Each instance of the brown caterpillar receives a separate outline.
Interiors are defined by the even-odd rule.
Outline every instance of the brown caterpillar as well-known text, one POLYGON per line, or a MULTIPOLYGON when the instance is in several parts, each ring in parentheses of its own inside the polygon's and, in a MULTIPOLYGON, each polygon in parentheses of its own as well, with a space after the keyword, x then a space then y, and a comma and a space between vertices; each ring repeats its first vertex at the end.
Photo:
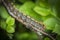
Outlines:
POLYGON ((28 16, 24 15, 23 13, 18 11, 18 10, 14 8, 13 3, 12 3, 7 0, 2 0, 3 3, 10 15, 20 22, 24 24, 25 26, 26 24, 26 27, 32 30, 38 34, 39 36, 40 34, 41 33, 49 37, 54 40, 56 40, 54 38, 45 32, 43 31, 45 30, 43 25, 40 23, 36 21, 28 16))

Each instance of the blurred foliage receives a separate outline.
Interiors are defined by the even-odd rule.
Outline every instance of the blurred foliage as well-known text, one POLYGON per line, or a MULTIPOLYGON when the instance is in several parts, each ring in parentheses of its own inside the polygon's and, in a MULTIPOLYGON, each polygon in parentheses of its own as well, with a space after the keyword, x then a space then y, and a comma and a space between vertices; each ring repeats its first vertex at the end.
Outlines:
MULTIPOLYGON (((15 4, 15 8, 16 8, 24 14, 31 17, 31 18, 35 19, 36 21, 41 22, 44 24, 47 31, 46 32, 52 35, 52 32, 53 34, 57 34, 56 36, 53 35, 53 37, 55 37, 56 40, 60 40, 60 30, 59 29, 60 29, 60 0, 11 0, 15 4), (50 31, 52 31, 50 32, 50 31)), ((5 33, 4 35, 5 35, 4 38, 5 36, 8 36, 9 38, 8 40, 12 39, 12 40, 38 40, 38 38, 36 34, 28 29, 25 28, 25 25, 23 25, 22 23, 20 23, 12 17, 9 14, 6 9, 3 5, 2 3, 0 3, 0 30, 3 30, 3 32, 1 31, 2 33, 0 33, 0 35, 3 35, 2 33, 5 33), (4 32, 4 31, 6 31, 4 32), (6 35, 7 34, 7 35, 6 35)), ((48 37, 44 37, 44 39, 43 40, 50 40, 48 37)), ((3 37, 1 36, 0 40, 5 40, 5 39, 3 39, 3 37), (2 38, 2 39, 1 39, 2 38)), ((9 1, 9 0, 8 0, 9 1)), ((7 39, 6 40, 7 40, 7 39)))

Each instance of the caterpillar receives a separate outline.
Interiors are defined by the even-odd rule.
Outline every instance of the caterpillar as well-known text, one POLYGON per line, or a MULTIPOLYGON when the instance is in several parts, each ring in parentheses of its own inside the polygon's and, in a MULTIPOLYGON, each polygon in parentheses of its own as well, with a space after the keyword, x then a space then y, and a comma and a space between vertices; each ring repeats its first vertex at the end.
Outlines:
POLYGON ((45 29, 43 25, 37 21, 36 21, 30 17, 17 10, 14 6, 13 3, 9 2, 11 1, 6 0, 2 0, 3 5, 5 6, 9 14, 17 20, 23 24, 27 26, 25 27, 28 28, 33 31, 37 33, 38 35, 43 34, 49 37, 54 40, 55 40, 53 37, 45 32, 44 31, 45 29))

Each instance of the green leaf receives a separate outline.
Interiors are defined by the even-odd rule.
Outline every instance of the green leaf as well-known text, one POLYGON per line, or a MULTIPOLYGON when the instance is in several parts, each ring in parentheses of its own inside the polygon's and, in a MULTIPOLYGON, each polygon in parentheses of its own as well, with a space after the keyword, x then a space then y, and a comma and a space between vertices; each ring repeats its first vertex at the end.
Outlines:
POLYGON ((0 26, 2 29, 6 29, 6 24, 5 20, 1 19, 0 22, 0 26))
POLYGON ((51 15, 46 15, 48 16, 43 16, 41 17, 43 21, 47 20, 49 18, 54 17, 51 15))
POLYGON ((28 9, 34 8, 35 4, 31 1, 27 1, 20 7, 25 9, 29 8, 28 9))
POLYGON ((15 19, 11 17, 8 17, 6 21, 7 24, 10 25, 14 25, 15 21, 15 19))
POLYGON ((7 26, 6 31, 9 33, 14 33, 15 32, 15 28, 11 26, 7 26))
POLYGON ((50 14, 51 10, 50 12, 50 9, 42 8, 44 7, 35 6, 34 9, 35 12, 42 16, 46 16, 50 14))
POLYGON ((57 20, 56 19, 52 17, 53 18, 49 18, 44 21, 44 25, 46 26, 46 29, 53 30, 54 29, 56 24, 57 24, 57 20))
POLYGON ((60 24, 56 24, 54 30, 52 31, 60 35, 60 24))
POLYGON ((56 17, 57 17, 57 13, 55 7, 53 7, 51 11, 52 11, 51 14, 52 15, 56 17))
POLYGON ((5 19, 7 19, 8 16, 9 18, 9 15, 6 9, 1 5, 0 8, 0 16, 5 19))
POLYGON ((49 8, 51 6, 48 4, 49 3, 45 1, 47 0, 36 0, 37 7, 38 6, 46 8, 49 8))

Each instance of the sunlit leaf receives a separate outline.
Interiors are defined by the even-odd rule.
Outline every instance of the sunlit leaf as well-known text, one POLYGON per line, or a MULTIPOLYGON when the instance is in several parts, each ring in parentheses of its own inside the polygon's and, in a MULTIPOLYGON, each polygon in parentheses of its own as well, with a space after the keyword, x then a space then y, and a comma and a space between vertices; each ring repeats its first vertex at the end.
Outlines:
POLYGON ((10 25, 14 25, 15 21, 15 19, 11 17, 8 17, 6 21, 7 24, 10 25))
POLYGON ((6 31, 9 33, 14 33, 15 32, 15 28, 11 26, 7 26, 6 31))
POLYGON ((42 16, 46 16, 50 14, 51 10, 50 12, 50 9, 47 9, 42 7, 36 6, 34 9, 35 12, 42 16))

